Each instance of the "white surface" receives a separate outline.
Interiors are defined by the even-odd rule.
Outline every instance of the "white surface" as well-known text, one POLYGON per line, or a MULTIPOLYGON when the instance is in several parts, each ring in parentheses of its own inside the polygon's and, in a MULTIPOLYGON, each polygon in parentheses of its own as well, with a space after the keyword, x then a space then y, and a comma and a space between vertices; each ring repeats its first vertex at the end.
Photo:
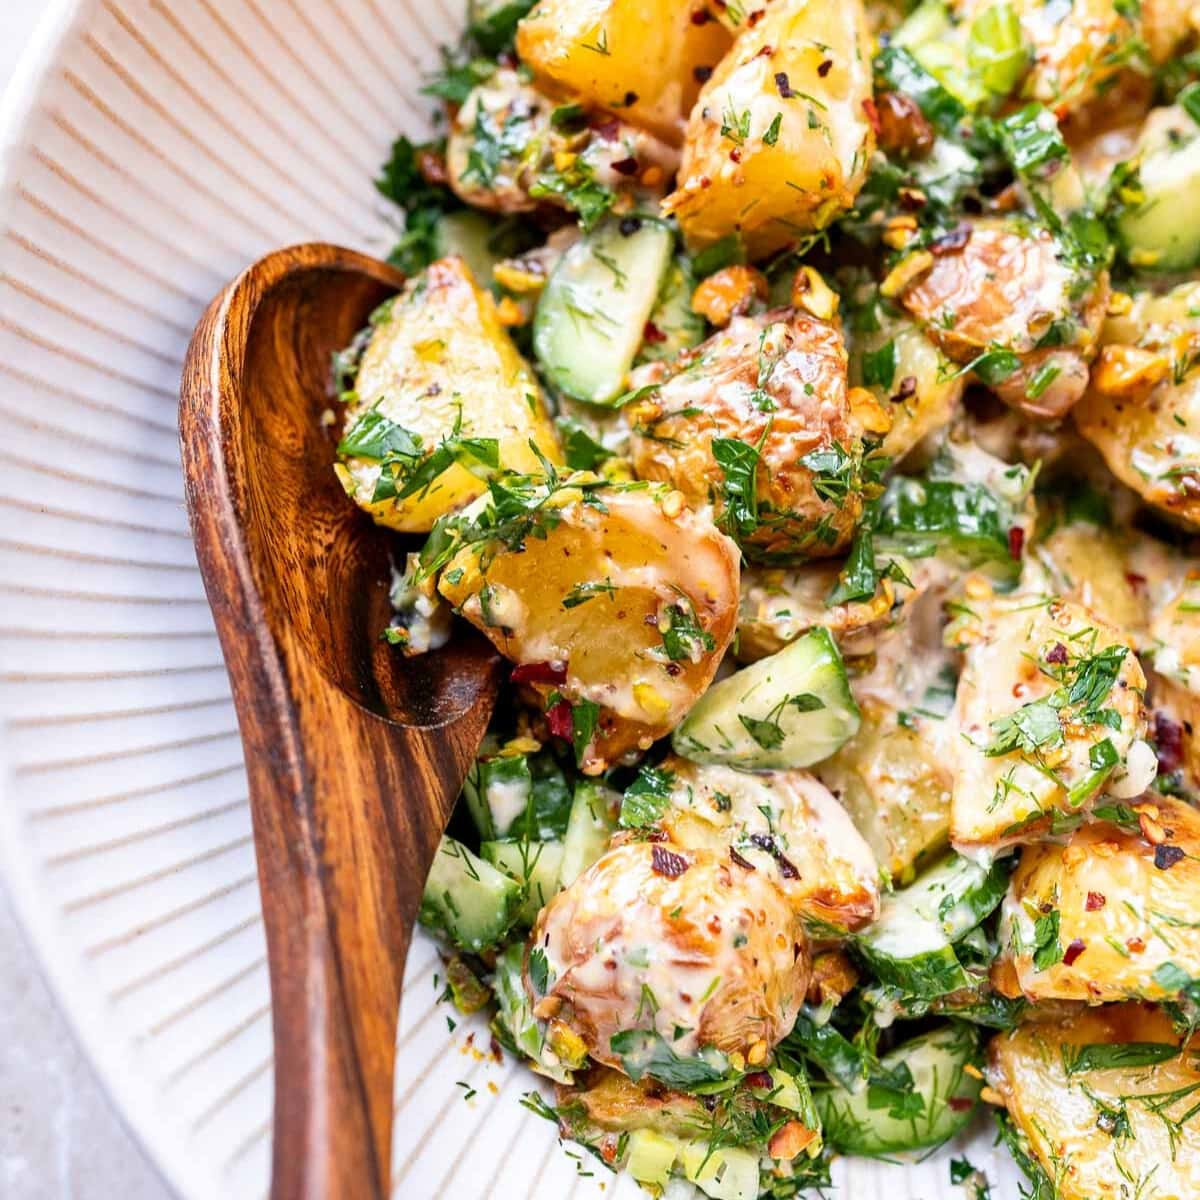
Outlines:
MULTIPOLYGON (((461 3, 424 0, 52 0, 53 36, 36 41, 44 70, 20 74, 23 124, 0 137, 9 172, 0 196, 0 870, 54 990, 111 1095, 175 1189, 189 1200, 261 1200, 268 1176, 272 1069, 268 987, 244 773, 228 688, 187 534, 174 421, 179 369, 190 331, 208 299, 247 263, 280 244, 323 238, 374 251, 389 244, 388 215, 369 183, 397 129, 419 134, 428 103, 418 94, 422 71, 452 32, 461 3)), ((466 1043, 466 1024, 449 1036, 433 983, 439 965, 431 942, 418 937, 409 960, 398 1045, 395 1192, 407 1198, 629 1200, 642 1194, 626 1179, 604 1191, 556 1147, 551 1127, 516 1104, 533 1077, 511 1063, 493 1064, 466 1043)), ((0 1163, 0 1198, 158 1200, 145 1171, 120 1141, 39 988, 0 924, 0 1015, 5 1162, 0 1163)), ((840 1173, 852 1200, 961 1200, 941 1159, 903 1170, 847 1163, 840 1173)), ((6 25, 39 6, 0 0, 0 41, 6 25)), ((992 1169, 987 1133, 971 1156, 992 1169)))
MULTIPOLYGON (((0 888, 0 1196, 14 1200, 166 1200, 170 1194, 160 1176, 150 1166, 118 1118, 72 1036, 15 921, 6 893, 0 888)), ((4 90, 44 6, 37 0, 5 0, 0 6, 0 95, 4 90)))

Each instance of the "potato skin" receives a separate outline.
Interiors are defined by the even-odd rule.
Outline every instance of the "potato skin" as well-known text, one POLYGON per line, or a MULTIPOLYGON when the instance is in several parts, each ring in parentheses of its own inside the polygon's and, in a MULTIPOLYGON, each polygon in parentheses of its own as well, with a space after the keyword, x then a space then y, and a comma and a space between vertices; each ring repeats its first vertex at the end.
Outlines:
POLYGON ((879 910, 878 870, 872 852, 837 801, 812 773, 799 770, 750 773, 718 765, 702 765, 671 755, 660 766, 671 777, 670 804, 659 824, 674 845, 726 854, 730 847, 778 885, 797 913, 852 931, 876 918, 879 910), (786 864, 760 843, 767 838, 786 864))
MULTIPOLYGON (((1020 594, 973 604, 971 617, 957 630, 958 643, 968 647, 957 690, 955 714, 961 736, 956 744, 951 836, 955 848, 965 855, 983 849, 993 852, 1040 837, 1049 827, 1052 813, 1068 817, 1079 815, 1114 783, 1132 750, 1146 734, 1147 718, 1143 700, 1147 683, 1129 638, 1074 602, 1053 598, 1020 594), (1059 744, 1046 740, 1045 749, 1015 748, 990 757, 984 751, 996 738, 995 722, 1005 720, 1026 705, 1049 697, 1059 686, 1050 671, 1068 672, 1084 659, 1111 648, 1126 650, 1113 682, 1099 703, 1117 714, 1119 728, 1073 719, 1074 709, 1061 708, 1059 744), (1114 775, 1098 790, 1072 803, 1068 790, 1081 784, 1093 774, 1090 757, 1093 747, 1108 739, 1119 758, 1114 775), (1047 655, 1063 655, 1057 667, 1047 655)), ((1137 755, 1144 760, 1150 749, 1142 743, 1137 755)))
MULTIPOLYGON (((633 842, 612 849, 541 910, 529 944, 543 949, 551 972, 548 994, 565 1002, 558 1016, 582 1036, 593 1059, 621 1070, 621 1058, 610 1049, 610 1037, 624 1029, 656 1029, 684 1056, 706 1046, 746 1054, 759 1040, 771 1047, 790 1030, 806 989, 810 966, 804 930, 779 888, 764 873, 738 867, 725 855, 679 848, 667 843, 633 842), (644 988, 654 996, 654 1006, 646 1003, 644 988), (676 1026, 688 1031, 674 1041, 676 1026)), ((526 977, 526 986, 536 1002, 540 999, 526 977)))
POLYGON ((737 613, 739 557, 735 546, 706 518, 673 504, 664 512, 665 490, 617 486, 593 488, 586 504, 584 492, 565 486, 555 493, 554 522, 543 537, 529 536, 519 546, 483 541, 463 546, 445 567, 439 582, 439 592, 516 664, 556 665, 562 682, 532 684, 543 698, 556 690, 571 703, 587 700, 602 706, 597 732, 580 765, 595 774, 627 753, 668 733, 707 687, 733 635, 737 613), (680 603, 690 609, 710 646, 693 640, 689 656, 672 662, 665 649, 664 613, 680 603))
POLYGON ((638 478, 669 482, 696 508, 712 503, 718 524, 726 528, 725 473, 712 451, 713 438, 735 439, 758 449, 757 490, 759 521, 754 529, 735 534, 748 558, 764 562, 785 562, 833 555, 848 546, 863 508, 862 486, 855 478, 844 494, 828 499, 816 491, 813 471, 799 460, 812 452, 838 446, 852 457, 862 458, 865 432, 859 416, 851 407, 846 383, 847 357, 840 329, 834 324, 788 310, 775 310, 759 318, 735 317, 727 327, 675 361, 675 373, 644 399, 632 402, 624 411, 631 428, 630 454, 638 478))
POLYGON ((1021 993, 1031 1000, 1082 1000, 1092 1004, 1137 998, 1158 1001, 1174 996, 1155 979, 1156 969, 1171 961, 1191 978, 1200 978, 1200 932, 1194 927, 1200 892, 1200 850, 1200 813, 1175 798, 1152 796, 1136 806, 1144 830, 1167 847, 1178 847, 1187 855, 1164 867, 1163 851, 1144 834, 1099 821, 1079 829, 1065 845, 1044 843, 1026 848, 1014 875, 1002 911, 997 981, 1014 980, 1021 993), (1062 960, 1039 971, 1034 963, 1034 916, 1053 911, 1060 913, 1058 939, 1066 954, 1062 960))
POLYGON ((696 5, 690 0, 541 0, 518 26, 516 47, 519 58, 532 69, 543 88, 591 106, 606 109, 674 144, 682 142, 684 123, 700 89, 695 70, 715 67, 730 44, 730 36, 714 19, 697 23, 691 18, 696 5))
POLYGON ((1128 1196, 1185 1198, 1200 1195, 1200 1122, 1179 1120, 1192 1109, 1200 1076, 1194 1053, 1182 1053, 1155 1065, 1067 1072, 1066 1065, 1085 1046, 1147 1042, 1180 1045, 1180 1038, 1163 1012, 1133 1003, 1075 1012, 1056 1019, 1028 1020, 1014 1031, 997 1036, 990 1044, 987 1077, 1062 1200, 1096 1200, 1128 1196), (1100 1125, 1101 1108, 1126 1115, 1130 1135, 1118 1137, 1100 1125), (1167 1105, 1162 1118, 1136 1097, 1164 1096, 1179 1091, 1179 1102, 1167 1105), (1175 1118, 1170 1129, 1164 1116, 1175 1118))
MULTIPOLYGON (((427 453, 452 431, 461 413, 461 436, 499 439, 500 466, 515 471, 539 471, 540 463, 528 444, 531 438, 552 463, 562 462, 556 431, 548 415, 537 380, 498 321, 492 297, 477 286, 463 260, 456 256, 436 261, 397 297, 386 319, 380 321, 362 357, 353 400, 346 409, 346 430, 373 407, 388 419, 421 436, 427 453)), ((380 524, 407 533, 429 532, 438 517, 465 506, 485 491, 486 483, 456 463, 447 469, 425 490, 405 499, 371 500, 382 468, 374 461, 348 456, 337 469, 349 495, 380 524)))
POLYGON ((746 27, 703 88, 691 114, 676 190, 664 204, 678 218, 689 243, 701 247, 733 233, 741 236, 752 259, 762 257, 826 225, 851 205, 863 183, 874 146, 874 134, 865 105, 872 95, 870 35, 861 0, 835 4, 811 0, 776 0, 757 23, 746 27))
POLYGON ((966 364, 990 346, 1011 350, 1023 360, 1017 372, 992 386, 997 395, 1031 419, 1060 419, 1082 396, 1088 381, 1087 361, 1093 353, 1108 293, 1107 274, 1085 281, 1065 263, 1051 234, 996 217, 974 221, 968 241, 958 250, 933 257, 932 266, 903 292, 902 304, 951 358, 966 364), (1039 396, 1031 397, 1026 393, 1036 372, 1051 363, 1059 373, 1039 396), (1059 329, 1070 329, 1066 344, 1039 349, 1037 343, 1057 321, 1059 329))

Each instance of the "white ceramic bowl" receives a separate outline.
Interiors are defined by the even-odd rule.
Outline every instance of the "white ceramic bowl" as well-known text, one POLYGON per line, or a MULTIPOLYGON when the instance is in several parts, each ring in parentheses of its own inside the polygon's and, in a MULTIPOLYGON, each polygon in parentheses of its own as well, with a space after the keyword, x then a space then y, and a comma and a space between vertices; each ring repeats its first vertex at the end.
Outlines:
MULTIPOLYGON (((320 238, 386 254, 390 216, 370 182, 397 131, 420 134, 427 120, 420 79, 461 21, 460 4, 423 0, 54 0, 15 82, 0 139, 0 865, 22 920, 59 1000, 115 1102, 180 1196, 227 1200, 263 1196, 268 1185, 272 1073, 268 979, 242 754, 225 674, 189 539, 176 442, 177 379, 191 329, 211 296, 248 263, 278 245, 320 238)), ((552 1127, 517 1103, 534 1079, 523 1069, 489 1060, 483 1023, 460 1022, 452 1035, 438 995, 436 948, 419 934, 408 965, 400 1028, 394 1159, 396 1194, 413 1197, 636 1197, 636 1187, 557 1147, 552 1127)), ((904 1170, 855 1162, 838 1170, 853 1200, 953 1197, 944 1156, 904 1170)), ((970 1153, 997 1180, 1005 1176, 982 1134, 970 1153)))

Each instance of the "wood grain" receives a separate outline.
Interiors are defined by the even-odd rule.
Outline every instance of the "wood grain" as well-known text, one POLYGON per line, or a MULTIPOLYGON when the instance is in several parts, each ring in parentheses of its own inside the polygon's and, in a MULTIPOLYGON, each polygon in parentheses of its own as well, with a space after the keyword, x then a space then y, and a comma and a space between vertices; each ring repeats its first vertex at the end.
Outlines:
POLYGON ((193 336, 181 387, 180 434, 188 500, 197 552, 230 676, 246 756, 271 975, 275 1050, 274 1200, 383 1197, 389 1195, 394 1049, 403 965, 427 870, 494 703, 500 661, 488 643, 465 630, 438 653, 406 661, 379 637, 389 617, 388 588, 396 541, 353 508, 332 472, 336 434, 319 421, 328 397, 330 354, 349 341, 373 308, 401 285, 403 277, 382 263, 334 246, 306 245, 274 253, 244 273, 214 301, 193 336))

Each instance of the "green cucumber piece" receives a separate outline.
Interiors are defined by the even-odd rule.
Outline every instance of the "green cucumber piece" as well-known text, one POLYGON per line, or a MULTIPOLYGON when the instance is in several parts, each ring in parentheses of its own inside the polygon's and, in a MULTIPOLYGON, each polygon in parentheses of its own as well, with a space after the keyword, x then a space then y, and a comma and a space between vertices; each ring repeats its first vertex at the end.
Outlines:
POLYGON ((1142 155, 1136 179, 1141 201, 1123 211, 1115 227, 1124 258, 1137 269, 1158 272, 1189 270, 1200 263, 1200 127, 1180 105, 1152 112, 1143 133, 1142 155))
POLYGON ((533 925, 539 912, 558 893, 563 854, 563 842, 543 841, 510 840, 483 842, 480 849, 482 857, 521 884, 523 899, 517 918, 517 924, 528 927, 533 925))
POLYGON ((678 255, 668 267, 662 289, 648 322, 660 336, 659 340, 644 340, 637 356, 637 363, 671 360, 684 350, 700 343, 705 335, 705 320, 691 307, 692 295, 696 286, 689 259, 678 255))
POLYGON ((684 1177, 712 1200, 756 1200, 759 1194, 759 1154, 739 1147, 714 1148, 708 1141, 697 1140, 682 1142, 679 1157, 684 1177))
POLYGON ((625 1168, 634 1179, 640 1183, 663 1187, 667 1184, 681 1145, 678 1140, 649 1129, 634 1129, 629 1133, 628 1152, 625 1168))
POLYGON ((564 888, 569 886, 606 851, 617 826, 615 815, 621 803, 620 794, 591 781, 583 781, 577 785, 565 836, 559 885, 564 888))
POLYGON ((561 770, 550 754, 506 755, 479 759, 472 767, 464 784, 464 798, 482 841, 517 839, 544 841, 561 839, 565 832, 572 804, 571 791, 561 770))
POLYGON ((496 945, 513 925, 522 901, 522 890, 519 884, 498 869, 474 854, 463 844, 447 836, 443 836, 426 881, 418 916, 422 924, 445 933, 453 943, 461 949, 477 954, 496 945))
POLYGON ((750 770, 792 769, 808 766, 828 758, 857 732, 861 717, 849 687, 842 658, 828 629, 815 627, 772 656, 766 657, 709 688, 678 726, 671 742, 676 753, 698 763, 719 763, 750 770))
POLYGON ((782 1042, 783 1049, 799 1058, 807 1059, 848 1092, 858 1092, 866 1085, 871 1063, 866 1054, 829 1022, 821 1023, 806 1006, 798 1015, 792 1030, 782 1042))
POLYGON ((975 981, 955 950, 954 943, 965 937, 1001 902, 1008 884, 1008 870, 998 862, 987 868, 953 853, 909 886, 883 897, 879 918, 857 938, 857 947, 882 983, 892 986, 908 996, 931 998, 974 985, 975 981))
POLYGON ((534 322, 533 343, 538 363, 552 385, 572 398, 596 404, 609 404, 624 393, 627 375, 642 341, 645 325, 656 302, 673 249, 674 237, 667 225, 645 218, 636 223, 627 218, 606 220, 568 249, 552 274, 540 298, 534 322))
POLYGON ((969 1026, 950 1025, 927 1032, 895 1048, 881 1059, 881 1070, 899 1085, 895 1088, 873 1085, 854 1094, 834 1085, 815 1094, 826 1142, 839 1151, 873 1157, 940 1145, 961 1130, 970 1120, 983 1083, 965 1071, 979 1052, 976 1036, 969 1026))
POLYGON ((476 282, 482 288, 489 288, 493 282, 493 266, 503 257, 493 252, 490 245, 496 222, 489 221, 481 214, 472 210, 460 210, 442 215, 438 220, 434 232, 434 252, 437 259, 456 255, 464 260, 476 282))
POLYGON ((545 1025, 534 1017, 530 1000, 523 981, 525 946, 523 942, 514 942, 505 948, 497 957, 492 983, 497 1005, 493 1026, 499 1040, 527 1058, 535 1071, 561 1083, 570 1083, 573 1075, 547 1047, 545 1025))

